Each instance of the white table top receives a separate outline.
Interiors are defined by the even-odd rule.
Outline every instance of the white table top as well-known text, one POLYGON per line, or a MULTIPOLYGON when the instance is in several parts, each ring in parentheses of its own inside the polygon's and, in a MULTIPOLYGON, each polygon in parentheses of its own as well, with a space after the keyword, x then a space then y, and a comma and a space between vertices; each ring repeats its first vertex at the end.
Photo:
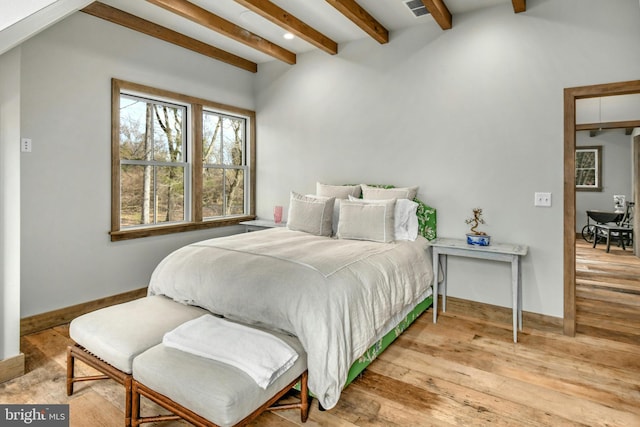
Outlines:
POLYGON ((467 244, 466 239, 438 238, 430 242, 431 246, 444 248, 459 249, 482 252, 489 252, 523 256, 527 254, 528 250, 528 246, 515 244, 503 243, 492 243, 488 246, 480 246, 467 244))
POLYGON ((238 224, 245 225, 263 227, 285 227, 286 223, 285 222, 277 223, 277 224, 272 220, 258 219, 254 219, 256 220, 243 221, 238 224))

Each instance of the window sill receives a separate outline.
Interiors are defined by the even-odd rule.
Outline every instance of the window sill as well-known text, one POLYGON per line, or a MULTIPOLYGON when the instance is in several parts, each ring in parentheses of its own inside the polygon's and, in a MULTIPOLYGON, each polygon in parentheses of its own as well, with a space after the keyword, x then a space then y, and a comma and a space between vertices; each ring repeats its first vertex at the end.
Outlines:
POLYGON ((139 228, 114 231, 109 232, 112 242, 141 238, 155 236, 214 228, 237 225, 241 222, 255 219, 255 216, 249 215, 230 218, 206 221, 200 222, 184 223, 173 225, 139 228))

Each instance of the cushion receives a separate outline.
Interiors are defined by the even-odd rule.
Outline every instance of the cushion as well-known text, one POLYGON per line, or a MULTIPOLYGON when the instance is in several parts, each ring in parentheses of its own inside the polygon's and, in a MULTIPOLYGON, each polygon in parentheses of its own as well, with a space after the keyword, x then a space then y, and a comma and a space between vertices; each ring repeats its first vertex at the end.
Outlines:
POLYGON ((324 184, 317 182, 316 185, 316 195, 319 196, 330 197, 334 197, 337 199, 346 199, 350 196, 354 197, 359 198, 361 194, 361 185, 332 185, 324 184))
MULTIPOLYGON (((415 241, 418 234, 418 222, 417 213, 418 203, 405 199, 398 199, 396 201, 394 213, 394 240, 408 240, 415 241)), ((359 201, 365 203, 371 203, 378 202, 377 200, 357 199, 350 196, 349 200, 354 201, 359 201)))
POLYGON ((362 191, 363 199, 383 200, 386 199, 401 199, 403 198, 412 200, 417 196, 418 186, 408 187, 403 187, 384 188, 362 184, 362 191))
POLYGON ((242 371, 227 364, 194 355, 160 344, 146 351, 135 359, 133 365, 133 375, 136 380, 148 387, 168 397, 177 403, 220 426, 234 425, 258 408, 299 376, 306 370, 306 354, 300 342, 294 337, 285 334, 268 331, 286 342, 300 355, 292 367, 284 373, 265 389, 260 388, 253 379, 242 371))
POLYGON ((332 232, 332 222, 333 210, 335 201, 335 197, 325 197, 309 195, 301 195, 295 192, 291 192, 289 209, 287 223, 287 227, 292 230, 301 231, 320 236, 331 236, 332 232))
POLYGON ((317 182, 316 185, 316 196, 335 197, 335 201, 332 220, 332 234, 336 236, 339 219, 340 200, 352 197, 359 198, 361 194, 361 185, 330 185, 317 182))
POLYGON ((340 217, 338 228, 337 237, 343 239, 366 240, 388 243, 394 241, 394 215, 396 199, 387 200, 371 201, 342 200, 340 206, 340 217))
MULTIPOLYGON (((412 200, 418 204, 417 210, 418 228, 418 234, 431 241, 437 238, 437 213, 436 209, 426 204, 416 197, 412 200)), ((370 188, 392 189, 395 188, 391 185, 375 186, 369 185, 370 188)))
POLYGON ((167 332, 188 321, 209 313, 204 309, 176 302, 164 296, 158 295, 146 297, 97 310, 78 317, 70 323, 69 334, 72 339, 91 353, 118 369, 126 373, 131 373, 133 359, 146 350, 162 342, 163 335, 167 332))
POLYGON ((418 229, 418 233, 422 236, 431 241, 437 238, 437 220, 436 209, 433 208, 427 205, 423 202, 416 198, 414 201, 418 204, 417 211, 418 229))
POLYGON ((418 203, 407 199, 397 199, 395 207, 394 234, 395 240, 406 240, 415 241, 417 237, 419 225, 418 222, 417 213, 418 203))

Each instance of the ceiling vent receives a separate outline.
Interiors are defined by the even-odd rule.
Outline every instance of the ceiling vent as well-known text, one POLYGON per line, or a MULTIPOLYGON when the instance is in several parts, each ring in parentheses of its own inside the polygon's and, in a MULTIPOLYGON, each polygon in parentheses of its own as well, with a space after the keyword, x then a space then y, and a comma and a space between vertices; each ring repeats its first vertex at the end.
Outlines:
POLYGON ((416 18, 429 14, 429 12, 423 3, 422 0, 410 0, 404 2, 407 7, 412 13, 416 18))

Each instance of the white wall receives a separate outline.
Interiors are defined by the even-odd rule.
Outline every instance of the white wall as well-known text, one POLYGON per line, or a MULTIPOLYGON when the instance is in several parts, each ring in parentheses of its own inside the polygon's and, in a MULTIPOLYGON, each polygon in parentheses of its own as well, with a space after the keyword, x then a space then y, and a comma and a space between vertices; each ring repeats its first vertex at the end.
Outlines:
POLYGON ((108 232, 110 228, 110 132, 111 78, 114 77, 250 109, 254 108, 252 90, 253 74, 241 70, 79 12, 22 44, 21 70, 22 136, 33 139, 33 152, 22 154, 22 317, 33 315, 146 286, 153 268, 171 250, 193 241, 237 231, 238 227, 140 239, 115 243, 110 242, 108 232))
MULTIPOLYGON (((316 180, 328 183, 362 182, 420 186, 420 197, 438 209, 438 235, 461 238, 468 229, 464 222, 475 206, 483 207, 487 223, 484 229, 497 241, 528 244, 530 251, 523 264, 524 310, 561 317, 563 313, 563 88, 636 79, 640 76, 640 11, 635 0, 618 0, 614 8, 608 0, 529 1, 526 13, 514 14, 510 4, 454 17, 453 30, 442 31, 434 24, 392 33, 390 43, 382 46, 369 39, 340 46, 337 57, 318 52, 300 55, 294 68, 274 62, 261 67, 257 77, 258 173, 258 216, 270 217, 273 204, 288 205, 288 191, 313 192, 316 180), (535 191, 553 192, 552 208, 533 207, 535 191)), ((449 261, 449 295, 510 307, 510 273, 507 265, 455 258, 449 261)))
POLYGON ((0 18, 0 30, 1 30, 21 20, 47 6, 55 2, 55 0, 22 0, 21 2, 7 1, 5 0, 0 3, 3 12, 0 18))
POLYGON ((0 18, 0 55, 19 45, 33 36, 86 6, 92 2, 91 0, 23 0, 19 1, 9 0, 0 0, 0 3, 11 3, 9 4, 0 4, 1 13, 0 18))
POLYGON ((576 193, 576 231, 580 233, 587 221, 586 210, 614 211, 614 204, 613 195, 626 195, 626 201, 633 201, 632 186, 632 140, 630 136, 625 134, 625 129, 614 129, 602 132, 593 137, 589 137, 589 131, 580 131, 576 133, 576 146, 602 146, 602 170, 603 190, 599 192, 584 192, 580 191, 576 193))
POLYGON ((0 362, 19 354, 20 308, 20 154, 19 148, 20 134, 20 67, 21 49, 16 48, 0 57, 0 250, 0 362))

